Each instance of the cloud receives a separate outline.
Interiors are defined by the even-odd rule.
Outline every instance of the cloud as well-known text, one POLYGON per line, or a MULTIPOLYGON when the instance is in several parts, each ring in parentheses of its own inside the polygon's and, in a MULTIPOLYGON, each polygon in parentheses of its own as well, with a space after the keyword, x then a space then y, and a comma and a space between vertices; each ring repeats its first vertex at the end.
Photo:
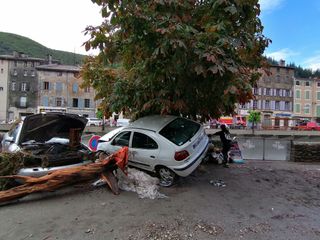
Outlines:
POLYGON ((291 50, 287 48, 285 48, 278 51, 269 53, 266 53, 266 56, 272 58, 276 60, 286 60, 292 57, 292 56, 296 56, 300 54, 299 53, 291 50))
POLYGON ((303 66, 304 66, 309 69, 315 70, 320 69, 320 54, 314 56, 309 58, 303 62, 303 66))
POLYGON ((259 0, 261 10, 264 11, 269 11, 273 10, 277 8, 281 5, 284 0, 259 0))

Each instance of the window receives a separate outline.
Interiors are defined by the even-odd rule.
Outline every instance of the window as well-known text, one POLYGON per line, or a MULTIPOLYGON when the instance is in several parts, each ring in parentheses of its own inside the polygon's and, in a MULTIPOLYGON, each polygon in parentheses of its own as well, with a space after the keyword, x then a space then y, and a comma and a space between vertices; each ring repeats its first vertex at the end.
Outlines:
POLYGON ((286 97, 290 97, 290 90, 286 89, 285 91, 285 95, 286 97))
POLYGON ((185 143, 191 139, 197 132, 199 130, 200 126, 199 124, 189 120, 181 118, 178 118, 166 125, 159 133, 170 141, 179 146, 183 145, 185 143))
POLYGON ((310 82, 308 81, 306 81, 305 84, 305 86, 310 86, 310 82))
POLYGON ((14 61, 14 66, 17 67, 17 61, 14 61))
POLYGON ((304 108, 304 112, 305 114, 309 114, 310 112, 310 105, 308 104, 306 104, 304 108))
POLYGON ((320 82, 317 82, 317 87, 320 87, 320 82))
POLYGON ((20 107, 26 107, 27 98, 25 97, 20 97, 20 107))
POLYGON ((276 70, 277 70, 277 74, 278 73, 280 72, 280 68, 278 66, 276 70))
POLYGON ((285 109, 286 111, 290 111, 290 102, 286 101, 285 104, 285 109))
POLYGON ((280 101, 275 101, 275 110, 280 110, 280 101))
POLYGON ((158 147, 157 143, 151 138, 148 136, 144 134, 137 132, 136 131, 133 135, 132 148, 150 149, 157 149, 158 147))
POLYGON ((73 98, 72 107, 78 107, 78 98, 73 98))
POLYGON ((27 76, 27 70, 24 70, 24 76, 27 76))
POLYGON ((26 82, 22 82, 21 85, 21 91, 27 91, 27 83, 26 82))
POLYGON ((77 83, 73 83, 72 88, 73 93, 77 93, 78 91, 78 84, 77 83))
POLYGON ((123 132, 116 136, 114 140, 112 141, 112 145, 119 146, 129 146, 129 142, 131 133, 130 131, 125 131, 127 132, 123 132))
POLYGON ((3 87, 0 87, 0 91, 3 91, 3 87))
POLYGON ((300 82, 298 81, 296 81, 296 85, 300 85, 300 82))
POLYGON ((58 76, 62 76, 62 72, 58 72, 57 75, 58 76))
POLYGON ((42 98, 43 106, 47 106, 45 107, 49 106, 49 100, 48 96, 43 96, 42 98))
POLYGON ((258 93, 258 88, 253 88, 253 91, 256 96, 258 93))
POLYGON ((24 61, 24 67, 27 67, 27 61, 24 61))
POLYGON ((300 104, 295 104, 295 111, 296 113, 300 113, 300 104))
POLYGON ((279 84, 280 80, 280 75, 277 75, 276 78, 276 80, 279 84))
POLYGON ((258 101, 257 100, 253 100, 253 109, 257 109, 258 103, 258 101))
POLYGON ((276 89, 276 96, 280 96, 280 89, 276 89))
POLYGON ((320 108, 319 104, 316 108, 316 116, 319 117, 320 117, 320 108))
POLYGON ((31 76, 35 77, 33 76, 35 76, 35 71, 33 70, 31 70, 31 76))
POLYGON ((310 91, 305 91, 305 99, 310 99, 310 91))
POLYGON ((18 73, 16 69, 14 69, 13 75, 16 76, 18 75, 18 73))
POLYGON ((265 109, 270 109, 270 102, 271 101, 267 100, 265 102, 265 109))
POLYGON ((56 82, 56 91, 58 92, 62 92, 63 88, 63 86, 62 82, 56 82))
POLYGON ((45 90, 49 90, 49 82, 44 82, 43 89, 45 90))
POLYGON ((2 69, 1 67, 1 73, 5 72, 4 71, 3 67, 2 69))
POLYGON ((12 82, 11 86, 11 90, 14 91, 16 91, 16 82, 12 82))
POLYGON ((31 62, 31 67, 34 67, 34 62, 31 62))
POLYGON ((296 90, 296 96, 294 96, 298 99, 300 99, 300 90, 296 90))
POLYGON ((84 90, 84 92, 89 93, 90 91, 90 87, 85 87, 84 90))
POLYGON ((86 108, 90 108, 90 99, 84 99, 84 107, 86 108))
POLYGON ((62 105, 62 98, 61 97, 57 97, 56 100, 56 105, 57 107, 61 107, 62 105))
POLYGON ((320 92, 317 92, 317 100, 320 100, 320 92))
POLYGON ((271 89, 270 88, 266 88, 266 95, 269 96, 271 95, 271 89))

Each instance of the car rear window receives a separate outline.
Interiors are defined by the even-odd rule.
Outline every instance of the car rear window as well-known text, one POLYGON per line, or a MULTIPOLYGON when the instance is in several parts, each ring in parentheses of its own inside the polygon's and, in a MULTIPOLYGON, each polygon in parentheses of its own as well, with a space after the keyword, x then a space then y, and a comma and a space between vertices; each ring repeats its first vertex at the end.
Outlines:
POLYGON ((179 146, 183 145, 185 143, 189 140, 196 134, 200 127, 200 124, 197 123, 186 119, 181 118, 177 118, 164 127, 159 133, 170 141, 179 146))

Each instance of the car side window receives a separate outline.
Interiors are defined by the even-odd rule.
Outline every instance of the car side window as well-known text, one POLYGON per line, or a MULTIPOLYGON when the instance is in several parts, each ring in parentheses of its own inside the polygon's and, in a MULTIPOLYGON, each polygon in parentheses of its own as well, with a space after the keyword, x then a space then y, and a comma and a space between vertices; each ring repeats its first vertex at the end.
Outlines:
POLYGON ((157 149, 158 147, 158 145, 153 139, 146 135, 138 132, 134 132, 132 146, 132 148, 149 149, 157 149))
POLYGON ((119 146, 129 146, 129 142, 131 133, 130 131, 125 131, 127 132, 123 132, 116 136, 112 142, 112 145, 119 146))

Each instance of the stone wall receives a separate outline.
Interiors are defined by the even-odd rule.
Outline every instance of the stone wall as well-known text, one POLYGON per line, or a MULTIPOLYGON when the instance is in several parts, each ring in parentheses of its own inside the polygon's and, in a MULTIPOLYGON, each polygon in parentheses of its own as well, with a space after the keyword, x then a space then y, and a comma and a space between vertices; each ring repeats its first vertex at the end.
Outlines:
POLYGON ((297 162, 320 162, 320 142, 313 143, 307 142, 293 142, 291 150, 291 160, 297 162))

